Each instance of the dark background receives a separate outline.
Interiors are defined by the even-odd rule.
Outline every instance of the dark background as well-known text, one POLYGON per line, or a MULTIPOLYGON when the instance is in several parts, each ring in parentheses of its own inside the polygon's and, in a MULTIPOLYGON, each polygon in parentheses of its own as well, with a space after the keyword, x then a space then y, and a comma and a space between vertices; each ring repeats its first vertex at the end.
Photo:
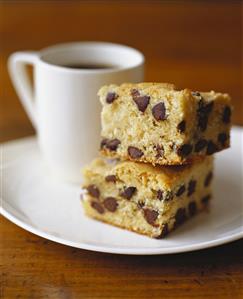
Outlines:
POLYGON ((7 73, 6 62, 10 53, 20 50, 38 50, 49 45, 61 42, 89 40, 109 41, 126 44, 139 49, 146 55, 146 81, 171 82, 180 87, 187 87, 197 90, 207 91, 212 89, 230 93, 235 107, 234 122, 243 125, 242 106, 242 23, 242 2, 238 1, 116 1, 1 1, 0 6, 0 46, 1 88, 0 92, 1 108, 0 121, 1 141, 32 134, 33 130, 20 104, 11 84, 7 73))
MULTIPOLYGON (((242 1, 87 1, 36 1, 0 1, 0 142, 33 134, 34 131, 12 87, 7 73, 6 62, 10 53, 21 50, 37 50, 52 44, 71 41, 94 40, 123 43, 141 50, 146 56, 146 81, 172 82, 181 87, 188 87, 194 90, 212 90, 227 92, 231 94, 235 108, 233 120, 235 124, 243 125, 242 96, 242 1)), ((159 256, 123 256, 91 252, 70 248, 41 238, 23 230, 2 217, 0 230, 1 294, 4 299, 20 298, 27 299, 112 298, 157 298, 186 299, 190 298, 237 299, 243 298, 243 262, 242 258, 243 240, 212 249, 183 254, 159 256)))

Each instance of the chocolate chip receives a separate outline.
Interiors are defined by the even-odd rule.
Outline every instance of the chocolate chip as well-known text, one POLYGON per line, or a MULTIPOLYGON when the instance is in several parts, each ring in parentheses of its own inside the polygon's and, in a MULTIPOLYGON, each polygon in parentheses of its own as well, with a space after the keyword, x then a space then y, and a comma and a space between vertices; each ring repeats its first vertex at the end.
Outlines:
POLYGON ((211 195, 209 194, 205 196, 201 199, 202 204, 207 205, 211 197, 211 195))
POLYGON ((164 149, 162 145, 156 145, 156 150, 157 154, 156 155, 156 159, 158 159, 164 156, 164 149))
POLYGON ((92 201, 91 203, 91 207, 95 209, 98 213, 103 214, 104 213, 104 209, 100 203, 92 201))
POLYGON ((154 223, 156 220, 159 214, 157 211, 146 208, 146 209, 143 210, 144 214, 144 216, 146 220, 150 225, 154 225, 154 223))
POLYGON ((207 127, 208 119, 208 117, 204 115, 205 116, 200 116, 198 120, 198 127, 199 127, 201 131, 205 131, 207 127))
POLYGON ((198 104, 198 108, 197 112, 202 115, 207 115, 212 111, 214 104, 214 102, 213 101, 209 102, 205 102, 205 100, 201 99, 198 104))
POLYGON ((224 133, 219 133, 218 136, 218 142, 223 146, 227 145, 226 144, 227 138, 228 140, 228 135, 227 134, 223 132, 224 133))
POLYGON ((205 104, 203 109, 204 113, 208 115, 209 114, 210 114, 213 109, 214 103, 213 101, 210 102, 205 104))
POLYGON ((188 207, 189 215, 192 216, 196 214, 197 210, 197 206, 195 201, 193 201, 189 203, 188 207))
POLYGON ((213 177, 213 173, 210 171, 206 177, 204 182, 204 186, 206 187, 210 185, 209 184, 211 183, 213 177))
POLYGON ((197 113, 198 112, 199 114, 202 110, 203 111, 205 101, 203 97, 200 95, 201 98, 200 99, 198 103, 197 113))
POLYGON ((133 146, 129 146, 128 149, 128 153, 131 158, 136 159, 141 158, 143 156, 143 152, 139 149, 138 148, 133 146))
POLYGON ((175 221, 174 226, 175 228, 179 225, 183 223, 186 219, 186 212, 185 208, 179 208, 176 213, 175 216, 175 221))
POLYGON ((203 150, 207 145, 207 140, 205 139, 200 139, 195 145, 194 151, 197 152, 199 152, 203 150))
POLYGON ((118 95, 114 92, 109 92, 106 97, 106 102, 109 104, 111 104, 114 100, 118 98, 118 95))
POLYGON ((140 209, 144 207, 145 203, 141 201, 140 200, 137 204, 138 208, 140 209))
POLYGON ((218 151, 218 149, 217 145, 210 140, 208 143, 207 148, 206 154, 209 155, 211 155, 218 151))
POLYGON ((118 146, 121 142, 117 139, 114 139, 106 141, 105 147, 111 151, 116 151, 116 150, 118 146))
POLYGON ((109 139, 105 138, 101 140, 100 147, 101 149, 105 147, 108 140, 109 139))
POLYGON ((152 113, 154 117, 157 121, 164 120, 166 119, 166 110, 165 106, 163 102, 161 102, 157 104, 152 108, 152 113))
POLYGON ((157 199, 161 200, 159 201, 163 200, 163 191, 162 190, 158 190, 157 193, 157 199))
POLYGON ((191 180, 189 183, 188 188, 187 196, 191 196, 195 191, 196 185, 196 181, 195 180, 191 180))
POLYGON ((106 197, 108 198, 105 198, 104 202, 103 202, 106 209, 111 212, 115 212, 118 206, 117 200, 115 198, 111 197, 106 197))
POLYGON ((102 140, 100 146, 101 149, 105 148, 104 147, 110 150, 111 151, 115 151, 120 143, 122 143, 117 139, 112 139, 110 140, 106 138, 105 138, 103 139, 102 140))
POLYGON ((183 145, 177 149, 177 154, 182 157, 186 157, 187 156, 191 153, 193 148, 191 144, 185 144, 183 145))
POLYGON ((99 198, 100 194, 100 192, 97 186, 93 184, 91 185, 90 185, 87 187, 86 188, 88 192, 92 197, 99 198))
POLYGON ((161 234, 161 238, 162 237, 166 236, 169 232, 168 224, 166 223, 163 227, 161 234))
POLYGON ((131 92, 132 97, 135 98, 140 96, 140 92, 136 89, 132 89, 131 92))
POLYGON ((222 120, 224 123, 229 123, 231 119, 231 108, 228 106, 227 105, 224 109, 223 113, 222 120))
POLYGON ((177 192, 176 193, 177 198, 178 197, 182 195, 185 191, 186 190, 185 185, 181 185, 177 192))
POLYGON ((194 96, 198 96, 199 97, 200 96, 201 98, 201 94, 197 91, 193 92, 190 93, 194 96))
POLYGON ((165 201, 169 201, 173 199, 173 192, 171 191, 167 191, 165 195, 164 194, 164 199, 165 201))
POLYGON ((183 120, 178 124, 177 128, 180 133, 184 133, 186 129, 186 124, 185 120, 183 120))
POLYGON ((125 198, 129 200, 130 200, 132 196, 133 196, 137 189, 138 188, 134 187, 130 186, 132 187, 128 187, 124 189, 124 190, 120 195, 125 198))
POLYGON ((214 103, 213 101, 208 103, 207 103, 202 99, 201 99, 198 104, 197 114, 198 118, 198 127, 199 127, 201 131, 205 131, 207 127, 208 121, 208 117, 213 108, 214 103))
POLYGON ((163 228, 161 233, 157 236, 156 235, 156 239, 160 239, 166 236, 169 232, 168 224, 167 223, 163 225, 163 228))
POLYGON ((145 95, 146 96, 139 96, 134 98, 134 102, 135 102, 139 110, 139 111, 144 112, 145 112, 146 109, 149 103, 150 99, 150 97, 145 95))
POLYGON ((105 177, 105 181, 108 182, 114 182, 115 184, 116 180, 116 176, 114 175, 109 175, 105 177))

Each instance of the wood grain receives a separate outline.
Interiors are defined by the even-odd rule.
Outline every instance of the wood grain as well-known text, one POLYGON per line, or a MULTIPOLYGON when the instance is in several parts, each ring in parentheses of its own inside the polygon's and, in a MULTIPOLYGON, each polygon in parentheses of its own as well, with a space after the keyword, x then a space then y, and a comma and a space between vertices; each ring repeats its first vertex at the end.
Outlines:
MULTIPOLYGON (((235 108, 233 121, 237 124, 243 124, 242 97, 242 3, 238 1, 175 1, 171 2, 147 1, 4 1, 0 1, 0 8, 0 142, 32 134, 34 131, 14 91, 7 73, 7 58, 12 52, 20 50, 37 50, 55 43, 79 40, 101 40, 122 43, 138 48, 146 55, 146 81, 172 82, 181 87, 189 87, 195 90, 214 90, 231 93, 235 108)), ((56 298, 60 299, 79 298, 184 298, 243 298, 243 262, 242 258, 243 240, 216 248, 190 253, 161 256, 124 256, 96 253, 63 246, 26 232, 2 217, 0 230, 1 236, 0 248, 1 270, 1 297, 5 299, 20 298, 27 299, 56 298)))
POLYGON ((222 299, 227 298, 241 299, 243 295, 242 287, 243 283, 242 270, 242 256, 243 240, 231 244, 212 249, 189 253, 161 256, 126 256, 98 253, 75 249, 58 244, 33 235, 2 218, 1 239, 1 257, 4 262, 2 269, 2 284, 3 298, 57 298, 61 299, 78 298, 171 298, 218 298, 222 299))

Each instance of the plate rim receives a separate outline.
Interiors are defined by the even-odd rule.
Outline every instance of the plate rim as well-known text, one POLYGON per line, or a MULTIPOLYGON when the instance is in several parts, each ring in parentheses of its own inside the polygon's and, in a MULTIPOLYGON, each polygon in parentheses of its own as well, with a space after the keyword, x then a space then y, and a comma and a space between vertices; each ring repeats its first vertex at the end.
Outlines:
MULTIPOLYGON (((101 246, 82 242, 77 242, 66 239, 52 235, 34 227, 23 221, 18 218, 5 208, 3 208, 3 204, 4 200, 1 198, 0 214, 13 223, 25 230, 36 235, 57 243, 68 246, 81 249, 98 252, 114 254, 133 255, 151 255, 174 254, 179 253, 190 252, 208 248, 210 248, 229 243, 243 238, 243 226, 238 226, 241 231, 213 240, 205 241, 189 245, 181 245, 173 247, 164 247, 148 248, 144 247, 140 248, 139 247, 135 248, 113 246, 99 245, 101 246)), ((8 141, 0 144, 1 146, 8 145, 16 143, 20 143, 36 139, 36 136, 33 135, 22 138, 8 141)), ((243 127, 237 126, 233 126, 232 130, 241 131, 243 134, 243 127)))
POLYGON ((229 235, 224 237, 209 241, 201 242, 191 245, 178 246, 171 248, 166 247, 166 248, 161 247, 157 248, 144 248, 146 247, 138 248, 132 248, 124 247, 126 248, 117 247, 92 245, 87 243, 73 241, 54 236, 54 235, 47 233, 32 226, 19 219, 2 207, 0 207, 0 214, 10 221, 23 229, 36 235, 57 243, 75 248, 104 253, 130 255, 153 255, 172 254, 190 252, 214 247, 232 242, 243 238, 243 231, 229 235))

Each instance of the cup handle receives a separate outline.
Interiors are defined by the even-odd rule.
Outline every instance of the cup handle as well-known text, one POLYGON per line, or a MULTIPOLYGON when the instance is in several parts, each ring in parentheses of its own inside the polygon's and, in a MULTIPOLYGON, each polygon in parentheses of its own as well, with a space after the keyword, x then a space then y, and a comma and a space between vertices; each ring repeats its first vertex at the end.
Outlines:
POLYGON ((8 59, 8 68, 11 79, 14 86, 22 104, 35 129, 37 128, 37 122, 36 109, 34 101, 34 91, 31 85, 30 79, 27 73, 26 65, 33 65, 34 68, 39 58, 38 52, 16 52, 11 55, 8 59))

